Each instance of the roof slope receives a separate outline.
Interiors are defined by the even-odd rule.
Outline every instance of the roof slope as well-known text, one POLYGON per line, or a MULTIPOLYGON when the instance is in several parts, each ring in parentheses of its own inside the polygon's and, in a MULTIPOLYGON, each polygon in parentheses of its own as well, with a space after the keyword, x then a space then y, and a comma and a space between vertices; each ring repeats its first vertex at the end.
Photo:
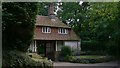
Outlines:
POLYGON ((54 20, 49 18, 48 16, 43 16, 37 15, 36 22, 36 24, 34 25, 39 26, 46 26, 57 27, 70 28, 72 28, 68 26, 58 19, 58 17, 54 17, 56 18, 54 20))

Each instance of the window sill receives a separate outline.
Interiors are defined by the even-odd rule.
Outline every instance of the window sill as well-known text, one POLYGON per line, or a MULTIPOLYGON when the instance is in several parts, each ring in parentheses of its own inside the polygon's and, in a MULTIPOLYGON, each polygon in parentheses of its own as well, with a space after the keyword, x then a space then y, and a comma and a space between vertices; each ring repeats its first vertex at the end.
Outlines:
POLYGON ((44 33, 52 33, 50 32, 41 32, 44 33))
POLYGON ((68 33, 57 33, 60 34, 66 35, 68 33))

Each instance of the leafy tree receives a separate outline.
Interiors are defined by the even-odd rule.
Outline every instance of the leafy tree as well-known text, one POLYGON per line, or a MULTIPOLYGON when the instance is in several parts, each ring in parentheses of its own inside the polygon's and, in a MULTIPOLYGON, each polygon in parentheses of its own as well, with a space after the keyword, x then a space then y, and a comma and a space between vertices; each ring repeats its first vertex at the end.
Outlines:
MULTIPOLYGON (((62 21, 66 23, 66 22, 69 23, 69 24, 80 37, 82 40, 83 41, 93 41, 95 40, 96 42, 90 42, 95 44, 94 45, 94 46, 99 45, 99 46, 102 45, 107 47, 104 47, 109 49, 107 50, 110 50, 109 47, 113 46, 114 49, 111 50, 118 50, 115 48, 119 47, 117 46, 118 44, 116 43, 119 43, 119 37, 120 33, 119 28, 120 28, 119 19, 120 13, 119 8, 119 4, 120 2, 116 2, 114 3, 110 2, 104 3, 91 3, 83 2, 82 6, 81 4, 80 6, 78 2, 73 2, 75 3, 63 3, 60 5, 61 11, 62 12, 58 11, 58 14, 62 21), (96 43, 97 41, 99 43, 96 43)), ((114 54, 116 53, 116 51, 111 54, 115 53, 114 54)), ((87 45, 85 44, 81 46, 87 45)), ((105 51, 108 49, 104 49, 105 51)))
POLYGON ((38 11, 37 8, 38 6, 37 5, 39 4, 35 3, 29 3, 25 2, 27 3, 23 2, 17 3, 18 2, 13 3, 15 2, 7 2, 9 3, 4 2, 3 4, 2 2, 2 19, 3 17, 2 22, 2 33, 3 45, 2 43, 3 47, 3 50, 18 50, 26 52, 28 47, 29 47, 29 45, 32 40, 34 28, 35 21, 35 17, 38 11))
POLYGON ((117 32, 118 34, 119 30, 118 25, 119 27, 118 20, 119 20, 118 13, 119 11, 117 7, 118 7, 118 3, 90 3, 90 9, 89 9, 87 14, 88 16, 89 26, 91 27, 91 31, 95 33, 96 37, 94 39, 99 41, 101 43, 107 47, 108 47, 108 50, 110 50, 109 46, 110 48, 112 45, 112 48, 115 48, 110 51, 111 52, 113 53, 111 54, 116 54, 117 52, 117 47, 116 43, 117 43, 119 42, 115 42, 115 36, 117 32), (114 49, 114 53, 113 51, 114 49))
POLYGON ((84 35, 89 33, 86 33, 86 32, 90 31, 88 30, 85 32, 86 28, 88 28, 87 25, 86 21, 85 23, 86 17, 86 12, 89 6, 88 2, 84 2, 81 4, 78 3, 80 2, 66 2, 68 3, 63 3, 60 5, 58 6, 62 9, 59 11, 58 10, 58 15, 64 23, 65 23, 71 26, 81 39, 82 39, 86 38, 82 36, 86 36, 84 35))
POLYGON ((48 14, 48 10, 49 2, 42 2, 37 4, 39 5, 38 9, 38 14, 40 15, 47 16, 48 14))

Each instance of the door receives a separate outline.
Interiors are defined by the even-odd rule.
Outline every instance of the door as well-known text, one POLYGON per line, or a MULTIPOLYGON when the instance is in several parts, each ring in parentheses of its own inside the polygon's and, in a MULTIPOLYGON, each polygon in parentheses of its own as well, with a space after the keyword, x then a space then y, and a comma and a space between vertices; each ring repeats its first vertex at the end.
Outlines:
POLYGON ((47 42, 49 43, 46 43, 46 57, 48 57, 48 59, 54 60, 55 55, 54 57, 55 47, 55 43, 51 42, 47 42))
POLYGON ((38 54, 39 54, 44 57, 45 55, 45 51, 46 47, 45 49, 45 43, 41 42, 39 44, 38 42, 37 49, 38 54))

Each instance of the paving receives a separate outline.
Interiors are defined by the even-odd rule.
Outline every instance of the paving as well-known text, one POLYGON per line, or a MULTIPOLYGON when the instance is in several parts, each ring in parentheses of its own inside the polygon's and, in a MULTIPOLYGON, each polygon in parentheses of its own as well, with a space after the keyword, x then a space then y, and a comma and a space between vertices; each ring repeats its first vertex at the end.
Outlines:
POLYGON ((112 62, 114 61, 110 62, 103 63, 89 64, 84 64, 76 63, 62 62, 54 62, 54 68, 120 68, 118 62, 116 61, 112 62))

